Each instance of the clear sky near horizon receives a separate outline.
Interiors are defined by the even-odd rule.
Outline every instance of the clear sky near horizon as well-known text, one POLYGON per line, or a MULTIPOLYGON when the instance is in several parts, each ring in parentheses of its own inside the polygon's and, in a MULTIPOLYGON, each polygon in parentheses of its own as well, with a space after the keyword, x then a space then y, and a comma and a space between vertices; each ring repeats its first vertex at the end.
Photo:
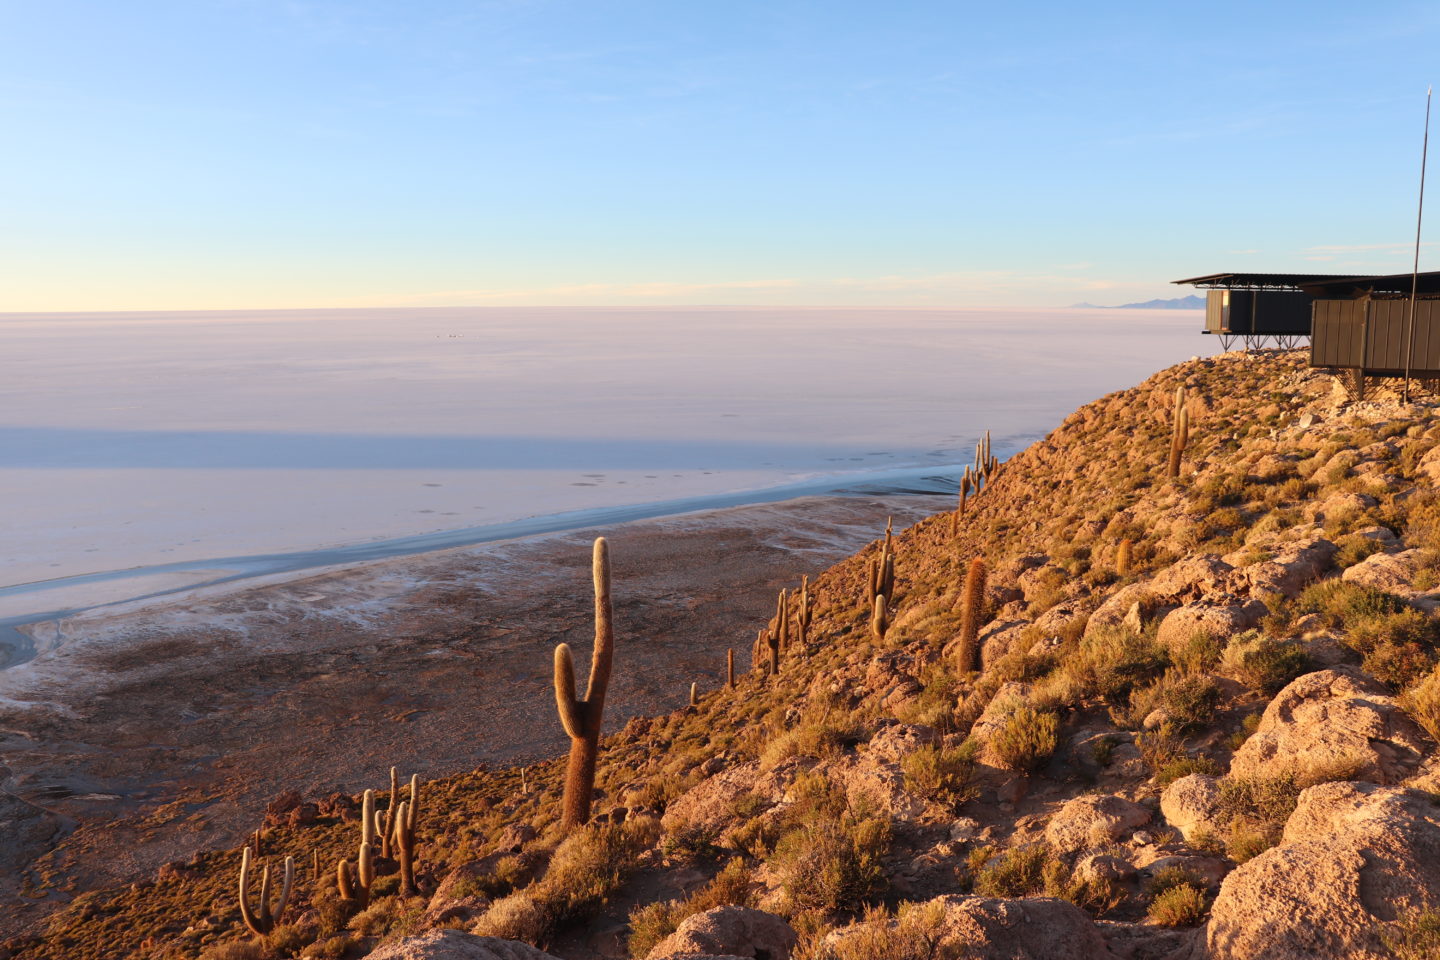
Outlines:
MULTIPOLYGON (((1439 77, 1440 7, 1432 3, 1033 3, 584 0, 162 0, 7 2, 0 37, 0 112, 8 146, 1 154, 0 311, 545 304, 1058 305, 1183 295, 1166 281, 1223 268, 1397 273, 1409 268, 1426 85, 1439 77)), ((1440 269, 1440 221, 1421 262, 1440 269)))

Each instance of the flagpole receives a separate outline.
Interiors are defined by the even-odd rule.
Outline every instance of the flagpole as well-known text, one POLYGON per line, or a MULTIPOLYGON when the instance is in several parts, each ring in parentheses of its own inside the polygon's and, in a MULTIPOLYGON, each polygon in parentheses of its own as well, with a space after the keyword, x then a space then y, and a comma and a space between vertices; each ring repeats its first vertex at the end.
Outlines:
POLYGON ((1420 251, 1426 165, 1428 150, 1428 129, 1430 120, 1432 91, 1434 87, 1427 87, 1427 98, 1426 115, 1422 145, 1422 158, 1416 235, 1412 273, 1412 290, 1409 307, 1408 328, 1404 391, 1404 401, 1409 404, 1411 397, 1411 376, 1415 331, 1416 304, 1418 293, 1418 263, 1420 251))

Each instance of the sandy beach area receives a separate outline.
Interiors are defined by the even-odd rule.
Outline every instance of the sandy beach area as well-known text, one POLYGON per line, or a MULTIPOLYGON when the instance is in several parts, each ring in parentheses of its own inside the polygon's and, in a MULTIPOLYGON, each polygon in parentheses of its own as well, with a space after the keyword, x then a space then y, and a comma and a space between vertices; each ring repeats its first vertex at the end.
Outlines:
POLYGON ((260 823, 267 801, 289 788, 311 797, 381 785, 391 764, 426 776, 559 754, 567 743, 554 715, 549 658, 555 643, 569 642, 585 664, 593 627, 588 545, 597 533, 611 540, 618 639, 617 668, 607 707, 607 730, 632 715, 666 712, 684 704, 691 681, 710 688, 723 681, 726 648, 747 668, 750 642, 768 615, 776 591, 822 569, 881 535, 889 515, 899 527, 949 506, 949 497, 896 495, 818 497, 643 521, 362 564, 306 577, 180 596, 127 611, 99 610, 41 627, 65 641, 25 665, 0 672, 0 750, 7 790, 68 820, 70 833, 30 871, 62 869, 75 881, 74 890, 37 901, 2 922, 13 930, 63 898, 100 883, 129 881, 201 849, 230 846, 260 823), (140 830, 135 817, 164 807, 175 814, 163 831, 140 830))

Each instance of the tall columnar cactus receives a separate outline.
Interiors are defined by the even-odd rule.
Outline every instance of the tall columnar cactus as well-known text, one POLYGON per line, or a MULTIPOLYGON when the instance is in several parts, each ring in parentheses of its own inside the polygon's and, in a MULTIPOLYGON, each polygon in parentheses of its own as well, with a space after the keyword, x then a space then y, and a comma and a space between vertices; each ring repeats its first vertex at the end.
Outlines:
POLYGON ((371 890, 375 877, 374 857, 375 851, 376 817, 374 803, 374 790, 368 789, 363 793, 361 820, 362 837, 357 853, 357 862, 354 866, 347 859, 342 859, 337 866, 337 887, 341 898, 353 902, 360 909, 364 909, 368 904, 371 890))
POLYGON ((258 908, 251 907, 249 885, 251 865, 251 849, 248 843, 242 850, 238 895, 242 920, 251 931, 262 936, 271 932, 285 909, 291 892, 294 874, 294 856, 287 856, 284 862, 282 883, 278 901, 272 910, 270 902, 271 888, 270 868, 267 864, 263 869, 258 898, 258 908))
POLYGON ((882 594, 875 597, 870 623, 871 633, 876 640, 884 640, 889 624, 888 620, 887 601, 885 596, 882 594))
POLYGON ((558 710, 562 724, 571 741, 563 803, 562 824, 571 827, 582 825, 589 820, 604 702, 612 667, 613 635, 608 548, 605 538, 597 538, 594 544, 593 563, 596 633, 590 673, 585 699, 578 699, 572 654, 567 644, 556 646, 554 658, 554 683, 558 710))
POLYGON ((874 599, 876 595, 877 591, 879 565, 877 560, 871 559, 867 565, 867 589, 865 601, 867 609, 873 607, 874 599))
POLYGON ((1177 387, 1175 395, 1175 406, 1172 425, 1172 436, 1167 474, 1169 478, 1174 479, 1179 477, 1182 456, 1188 444, 1189 430, 1189 415, 1184 384, 1177 387))
POLYGON ((781 589, 777 598, 777 606, 774 623, 774 629, 779 649, 782 654, 788 652, 790 646, 789 629, 789 599, 787 590, 781 589))
POLYGON ((734 648, 727 648, 727 686, 732 689, 735 687, 734 648))
POLYGON ((887 519, 887 525, 879 559, 870 563, 869 568, 870 582, 867 592, 867 603, 873 607, 875 597, 882 594, 888 597, 893 597, 895 570, 892 521, 887 519))
POLYGON ((802 583, 800 592, 796 617, 797 635, 797 642, 803 649, 808 641, 808 634, 813 614, 808 586, 808 574, 802 577, 802 583))
POLYGON ((952 539, 958 535, 960 518, 964 516, 966 510, 967 500, 971 484, 971 476, 969 466, 961 476, 958 488, 957 507, 951 516, 951 525, 950 534, 952 539))
POLYGON ((379 832, 381 839, 381 856, 387 858, 394 857, 393 840, 398 799, 398 783, 397 770, 393 765, 390 769, 390 790, 389 803, 386 810, 383 825, 379 832))
POLYGON ((414 870, 416 835, 416 825, 419 807, 418 786, 418 775, 411 774, 408 799, 397 804, 394 820, 394 844, 398 854, 401 880, 400 890, 401 896, 417 896, 419 892, 414 879, 414 870))
POLYGON ((1133 542, 1129 537, 1121 540, 1117 550, 1115 565, 1116 574, 1121 577, 1128 576, 1131 570, 1133 549, 1133 542))
POLYGON ((986 575, 985 560, 977 557, 972 560, 968 569, 961 600, 962 609, 958 667, 963 673, 980 669, 978 636, 983 610, 986 575))

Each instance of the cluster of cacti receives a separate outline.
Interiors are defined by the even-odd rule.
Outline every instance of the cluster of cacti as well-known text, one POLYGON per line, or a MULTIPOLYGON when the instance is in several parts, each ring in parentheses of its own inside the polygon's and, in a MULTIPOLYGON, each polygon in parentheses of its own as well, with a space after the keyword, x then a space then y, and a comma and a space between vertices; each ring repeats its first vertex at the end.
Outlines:
POLYGON ((340 860, 337 866, 337 888, 341 899, 353 902, 358 909, 364 909, 369 903, 370 891, 375 878, 375 857, 376 815, 374 807, 374 790, 366 789, 362 799, 361 828, 362 834, 355 865, 347 859, 340 860))
POLYGON ((562 822, 567 828, 582 825, 589 820, 604 702, 611 671, 613 638, 608 547, 605 538, 596 538, 592 564, 595 598, 595 640, 588 686, 584 699, 578 699, 572 654, 567 644, 556 646, 554 657, 554 683, 557 705, 562 725, 572 740, 564 790, 562 822))
POLYGON ((962 591, 961 604, 961 621, 959 651, 959 669, 965 673, 980 669, 980 653, 978 641, 979 628, 982 621, 986 580, 986 565, 984 559, 978 557, 971 560, 962 591))
POLYGON ((1129 575, 1132 563, 1133 542, 1129 537, 1121 540, 1117 550, 1115 565, 1116 576, 1124 577, 1129 575))
MULTIPOLYGON (((974 474, 988 483, 999 469, 999 459, 992 455, 990 431, 986 431, 983 440, 977 443, 974 470, 974 474)), ((976 487, 978 493, 978 483, 976 487)))
POLYGON ((991 452, 991 438, 988 430, 983 439, 976 444, 975 461, 973 466, 966 466, 960 478, 956 510, 951 513, 950 533, 952 538, 958 536, 960 519, 964 516, 968 499, 973 495, 978 495, 983 487, 987 486, 999 468, 999 460, 991 452))
POLYGON ((1190 420, 1184 385, 1177 386, 1175 397, 1175 404, 1172 425, 1172 435, 1167 474, 1172 479, 1179 477, 1182 456, 1188 444, 1190 420))
POLYGON ((251 931, 262 936, 272 932, 279 917, 283 914, 291 892, 294 873, 294 856, 287 856, 284 861, 282 882, 278 900, 272 910, 270 901, 271 889, 271 873, 268 865, 264 866, 258 896, 258 908, 251 907, 249 891, 249 881, 251 865, 251 847, 248 842, 243 848, 239 880, 239 903, 242 920, 251 931))

